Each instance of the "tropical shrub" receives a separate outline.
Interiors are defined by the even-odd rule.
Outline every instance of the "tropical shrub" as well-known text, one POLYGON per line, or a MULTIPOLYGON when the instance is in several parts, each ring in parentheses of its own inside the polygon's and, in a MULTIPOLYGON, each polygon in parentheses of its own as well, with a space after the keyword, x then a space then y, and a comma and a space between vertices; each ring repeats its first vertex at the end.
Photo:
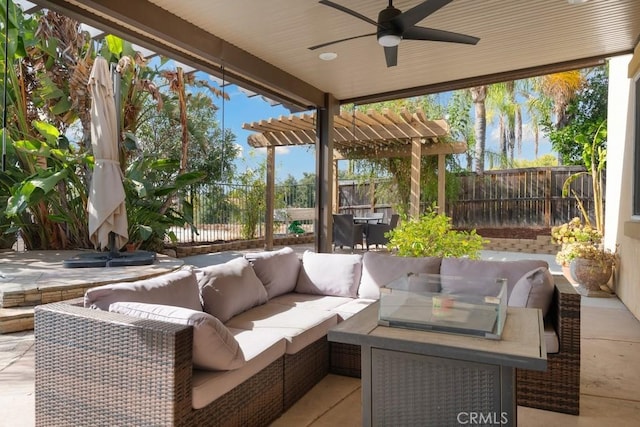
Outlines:
POLYGON ((129 242, 139 244, 141 248, 154 251, 161 251, 164 247, 165 240, 177 241, 177 237, 170 227, 191 226, 193 231, 197 232, 193 225, 193 209, 191 204, 183 199, 179 205, 177 201, 182 191, 190 185, 202 180, 206 174, 202 172, 189 172, 168 178, 165 182, 151 181, 146 178, 149 171, 178 171, 180 161, 163 159, 158 160, 148 159, 140 159, 133 162, 127 170, 124 182, 124 186, 126 195, 129 242))
POLYGON ((389 239, 388 248, 397 251, 398 256, 411 257, 423 257, 427 256, 442 257, 468 257, 472 259, 479 259, 479 253, 486 241, 473 230, 469 231, 457 231, 452 229, 452 220, 444 214, 439 214, 432 208, 418 219, 403 219, 400 225, 386 234, 389 239))

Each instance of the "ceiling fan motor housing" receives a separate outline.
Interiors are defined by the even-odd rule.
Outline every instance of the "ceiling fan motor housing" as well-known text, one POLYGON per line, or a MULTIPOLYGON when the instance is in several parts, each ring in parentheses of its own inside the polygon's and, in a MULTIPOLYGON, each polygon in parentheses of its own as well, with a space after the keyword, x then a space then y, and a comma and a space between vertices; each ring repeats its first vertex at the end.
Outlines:
POLYGON ((401 39, 402 37, 403 29, 393 22, 393 18, 394 18, 402 13, 400 10, 392 6, 388 6, 388 7, 380 11, 378 18, 378 23, 377 38, 380 44, 380 38, 387 36, 395 36, 401 39))

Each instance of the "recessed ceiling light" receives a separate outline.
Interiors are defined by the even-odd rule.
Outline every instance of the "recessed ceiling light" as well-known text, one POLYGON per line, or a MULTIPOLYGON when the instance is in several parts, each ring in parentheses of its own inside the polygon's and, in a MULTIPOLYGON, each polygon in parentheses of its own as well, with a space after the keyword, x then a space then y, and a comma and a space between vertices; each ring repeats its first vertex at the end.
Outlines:
POLYGON ((589 0, 567 0, 569 4, 575 5, 585 3, 589 0))
POLYGON ((327 61, 330 61, 336 59, 338 55, 334 52, 324 52, 318 55, 321 60, 327 61))

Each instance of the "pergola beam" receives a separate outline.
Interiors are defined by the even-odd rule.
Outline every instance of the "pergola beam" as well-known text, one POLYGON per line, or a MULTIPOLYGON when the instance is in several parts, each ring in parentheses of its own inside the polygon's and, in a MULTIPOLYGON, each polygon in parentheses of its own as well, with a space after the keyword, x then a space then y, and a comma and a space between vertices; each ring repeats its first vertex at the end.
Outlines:
MULTIPOLYGON (((357 158, 380 158, 403 157, 408 157, 412 155, 412 144, 404 144, 406 145, 390 147, 378 152, 372 152, 371 149, 365 149, 353 150, 347 155, 338 150, 334 151, 334 155, 336 159, 341 160, 357 158)), ((440 143, 422 144, 421 151, 422 156, 457 154, 465 153, 467 150, 467 144, 463 142, 455 142, 451 143, 440 143)))

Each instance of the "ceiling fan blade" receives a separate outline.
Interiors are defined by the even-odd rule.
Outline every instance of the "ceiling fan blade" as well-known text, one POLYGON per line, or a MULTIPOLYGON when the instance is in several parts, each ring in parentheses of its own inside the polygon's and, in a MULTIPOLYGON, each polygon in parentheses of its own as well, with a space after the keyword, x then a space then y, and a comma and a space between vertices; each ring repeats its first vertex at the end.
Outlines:
POLYGON ((376 33, 371 33, 369 34, 360 35, 356 36, 342 39, 324 43, 307 48, 310 50, 314 50, 331 45, 350 40, 376 35, 376 33))
POLYGON ((398 46, 394 46, 390 47, 384 47, 385 58, 387 66, 388 67, 392 67, 397 65, 398 46))
POLYGON ((453 0, 427 0, 404 12, 392 19, 391 22, 397 25, 402 29, 407 29, 413 26, 428 16, 450 3, 453 0))
POLYGON ((348 14, 359 19, 360 19, 377 27, 379 23, 359 13, 340 5, 328 0, 320 0, 319 3, 333 8, 348 14))
POLYGON ((458 43, 474 45, 478 43, 479 38, 463 34, 435 29, 415 26, 407 29, 403 34, 403 39, 408 40, 422 40, 444 42, 458 43))

